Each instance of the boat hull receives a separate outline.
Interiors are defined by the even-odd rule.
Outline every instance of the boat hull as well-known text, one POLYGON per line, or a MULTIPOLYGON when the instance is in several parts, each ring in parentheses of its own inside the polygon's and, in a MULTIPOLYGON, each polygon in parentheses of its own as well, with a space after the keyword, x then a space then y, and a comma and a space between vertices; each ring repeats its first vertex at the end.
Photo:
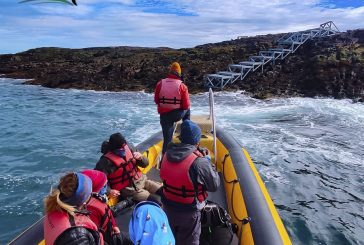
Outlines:
MULTIPOLYGON (((209 200, 218 203, 227 209, 233 221, 239 228, 237 234, 239 238, 239 244, 244 245, 256 244, 261 245, 272 244, 270 245, 287 244, 292 244, 286 230, 265 186, 248 153, 232 135, 219 128, 216 129, 217 140, 216 141, 216 156, 213 155, 213 135, 206 129, 206 125, 200 125, 203 134, 200 145, 208 149, 212 155, 212 160, 221 177, 221 186, 217 193, 210 193, 209 200)), ((150 179, 159 180, 159 172, 158 167, 161 157, 161 153, 163 140, 162 133, 158 132, 136 147, 141 152, 148 158, 150 163, 148 167, 142 170, 150 179)), ((43 238, 43 218, 12 241, 10 244, 45 244, 43 238)), ((127 231, 131 210, 116 218, 118 224, 122 230, 127 231)), ((174 140, 178 142, 178 128, 174 136, 174 140)))

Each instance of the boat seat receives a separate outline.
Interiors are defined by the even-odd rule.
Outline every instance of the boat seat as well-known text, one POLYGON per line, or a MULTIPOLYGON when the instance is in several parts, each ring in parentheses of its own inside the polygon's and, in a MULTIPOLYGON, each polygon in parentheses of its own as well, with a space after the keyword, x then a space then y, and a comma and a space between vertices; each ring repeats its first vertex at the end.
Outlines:
MULTIPOLYGON (((212 121, 213 120, 209 119, 209 115, 201 115, 195 116, 197 115, 191 115, 191 121, 195 122, 201 129, 202 134, 211 134, 212 125, 212 121)), ((180 134, 180 126, 182 122, 182 120, 178 121, 180 122, 177 122, 176 130, 175 130, 178 135, 180 134)))
POLYGON ((160 178, 160 174, 159 170, 155 168, 151 168, 149 172, 148 170, 147 177, 148 175, 148 179, 158 182, 162 183, 162 180, 160 178))

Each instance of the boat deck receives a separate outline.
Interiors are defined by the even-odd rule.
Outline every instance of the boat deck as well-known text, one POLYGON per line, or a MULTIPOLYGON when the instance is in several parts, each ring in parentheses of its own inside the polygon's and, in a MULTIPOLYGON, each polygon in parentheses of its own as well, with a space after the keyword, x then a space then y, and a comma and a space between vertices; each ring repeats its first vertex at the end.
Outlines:
MULTIPOLYGON (((226 209, 227 209, 226 195, 225 190, 223 184, 223 180, 221 174, 220 175, 220 180, 221 184, 216 192, 208 192, 208 200, 209 200, 218 204, 226 209)), ((133 210, 132 206, 126 210, 116 217, 115 217, 117 224, 121 231, 128 232, 129 222, 131 218, 133 210)), ((161 182, 161 180, 159 174, 159 170, 153 168, 147 173, 148 179, 156 181, 161 182)))

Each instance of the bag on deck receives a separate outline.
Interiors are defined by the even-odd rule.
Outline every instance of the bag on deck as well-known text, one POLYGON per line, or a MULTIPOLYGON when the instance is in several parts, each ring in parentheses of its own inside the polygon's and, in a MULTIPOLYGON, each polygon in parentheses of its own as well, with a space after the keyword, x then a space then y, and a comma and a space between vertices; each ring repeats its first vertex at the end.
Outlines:
POLYGON ((202 227, 208 227, 227 226, 231 226, 232 224, 231 218, 228 212, 223 208, 217 204, 213 202, 209 201, 207 201, 205 206, 201 211, 201 223, 202 227))
POLYGON ((235 234, 236 230, 236 226, 232 221, 230 216, 226 210, 217 204, 208 200, 206 205, 201 211, 201 227, 200 245, 237 245, 239 241, 235 234))

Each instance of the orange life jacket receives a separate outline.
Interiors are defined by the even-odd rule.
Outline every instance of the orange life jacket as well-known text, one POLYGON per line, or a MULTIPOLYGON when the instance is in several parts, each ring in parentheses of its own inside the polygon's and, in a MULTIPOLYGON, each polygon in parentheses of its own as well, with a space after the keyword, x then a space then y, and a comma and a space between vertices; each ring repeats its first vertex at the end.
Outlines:
POLYGON ((161 80, 161 88, 159 94, 159 105, 161 109, 167 109, 167 111, 170 111, 176 109, 180 109, 181 107, 182 101, 182 97, 180 92, 180 88, 182 81, 177 79, 170 78, 166 78, 161 80))
POLYGON ((53 245, 59 236, 64 232, 69 229, 73 227, 83 227, 89 230, 95 231, 95 232, 99 233, 100 240, 100 244, 103 245, 103 238, 102 234, 98 231, 98 227, 96 225, 87 215, 76 213, 74 216, 70 215, 65 211, 55 211, 46 215, 44 219, 44 236, 46 245, 53 245))
POLYGON ((160 176, 163 182, 163 192, 166 199, 179 203, 188 204, 193 204, 196 197, 199 202, 205 201, 207 197, 207 193, 201 184, 198 184, 196 189, 189 175, 189 170, 192 164, 197 157, 204 157, 199 151, 195 151, 188 156, 180 162, 171 162, 167 160, 166 153, 164 156, 162 162, 162 167, 160 171, 160 176))
POLYGON ((107 176, 108 182, 111 188, 111 189, 120 190, 124 189, 124 188, 133 184, 134 180, 138 180, 143 175, 139 169, 136 165, 136 160, 135 160, 131 151, 126 144, 124 148, 126 153, 125 159, 111 152, 106 153, 104 156, 114 163, 117 168, 117 170, 107 176))

